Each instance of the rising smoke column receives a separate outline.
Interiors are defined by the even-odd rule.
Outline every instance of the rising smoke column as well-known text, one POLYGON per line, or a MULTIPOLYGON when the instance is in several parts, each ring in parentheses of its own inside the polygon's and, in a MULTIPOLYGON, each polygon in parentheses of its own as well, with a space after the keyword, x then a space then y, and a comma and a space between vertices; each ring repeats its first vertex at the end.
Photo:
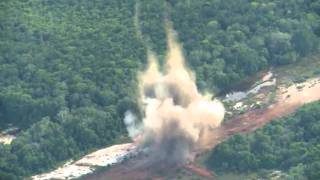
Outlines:
MULTIPOLYGON (((161 161, 174 164, 178 163, 185 162, 192 151, 196 149, 200 149, 205 140, 205 134, 212 129, 219 126, 223 119, 225 110, 222 104, 216 100, 212 100, 212 94, 202 95, 198 90, 195 81, 195 75, 185 66, 185 62, 180 45, 176 41, 174 32, 171 27, 171 25, 167 20, 166 28, 167 34, 168 50, 164 72, 160 72, 157 58, 151 50, 148 50, 148 59, 149 65, 145 72, 142 72, 139 77, 140 96, 145 115, 141 125, 138 126, 143 139, 142 145, 147 146, 152 157, 157 161, 161 161)), ((132 119, 132 114, 128 113, 126 117, 129 122, 128 131, 137 133, 133 126, 134 122, 130 120, 132 119)))

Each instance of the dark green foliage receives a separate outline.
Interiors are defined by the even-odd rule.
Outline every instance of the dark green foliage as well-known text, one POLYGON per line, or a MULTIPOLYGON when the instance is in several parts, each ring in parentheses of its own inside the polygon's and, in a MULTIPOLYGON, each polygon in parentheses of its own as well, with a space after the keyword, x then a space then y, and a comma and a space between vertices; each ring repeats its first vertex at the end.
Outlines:
POLYGON ((280 169, 286 171, 290 171, 290 173, 294 173, 294 168, 300 166, 304 175, 309 179, 319 179, 320 157, 319 155, 320 151, 320 101, 306 106, 305 106, 293 115, 273 122, 255 133, 247 135, 235 135, 227 141, 217 146, 213 151, 208 161, 208 165, 215 170, 227 172, 234 171, 242 172, 254 171, 258 169, 280 169))
POLYGON ((66 159, 74 154, 76 149, 74 141, 65 135, 63 128, 60 125, 50 121, 49 118, 44 118, 44 119, 35 124, 27 131, 22 134, 18 139, 13 142, 11 152, 17 156, 17 162, 20 166, 24 167, 27 172, 40 172, 49 168, 55 163, 66 159))
POLYGON ((1 1, 0 7, 8 13, 1 15, 1 20, 0 69, 0 110, 1 118, 0 123, 9 123, 27 126, 47 115, 52 118, 64 108, 73 109, 84 107, 91 107, 100 109, 112 105, 116 105, 118 101, 127 96, 132 99, 136 94, 136 72, 145 58, 145 51, 137 36, 132 19, 134 12, 134 2, 128 1, 78 1, 74 2, 54 1, 14 1, 1 1))
MULTIPOLYGON (((188 65, 196 72, 197 82, 200 88, 216 92, 227 89, 235 82, 272 65, 292 63, 317 50, 320 35, 319 2, 314 0, 269 1, 265 0, 252 1, 246 0, 216 0, 212 1, 202 0, 193 1, 187 0, 142 0, 138 1, 128 0, 0 0, 0 130, 10 125, 21 128, 22 132, 10 146, 0 146, 0 179, 13 179, 48 170, 68 159, 77 157, 91 150, 114 143, 116 138, 126 133, 122 120, 124 111, 130 110, 141 116, 141 111, 138 106, 137 72, 146 66, 146 45, 158 54, 162 62, 166 50, 165 17, 170 17, 185 50, 188 65), (138 14, 141 36, 137 32, 134 19, 137 1, 139 10, 138 14)), ((249 144, 237 147, 241 153, 237 155, 237 159, 244 164, 243 169, 260 167, 260 160, 255 160, 253 155, 248 153, 249 144)), ((268 153, 264 158, 267 167, 273 167, 277 154, 268 153)), ((257 141, 254 146, 267 152, 271 151, 264 143, 257 141)), ((313 137, 320 127, 314 126, 307 136, 313 137)), ((311 164, 310 169, 317 168, 319 164, 311 164)), ((245 141, 241 137, 235 141, 245 141)), ((261 135, 262 140, 269 139, 261 135)), ((301 149, 293 154, 305 151, 301 149)), ((294 162, 283 162, 289 164, 294 162)))
POLYGON ((138 6, 139 14, 138 12, 139 18, 139 24, 141 28, 140 29, 144 40, 151 50, 155 51, 157 54, 161 55, 165 54, 166 48, 166 39, 165 24, 164 20, 166 11, 164 1, 160 0, 161 1, 139 0, 138 6))
POLYGON ((319 39, 320 20, 319 15, 319 2, 314 0, 271 1, 261 0, 252 1, 248 0, 212 0, 214 1, 202 0, 193 1, 187 0, 179 1, 168 1, 170 6, 170 14, 174 23, 174 28, 178 31, 180 39, 183 43, 188 62, 196 72, 198 85, 211 89, 217 87, 221 89, 228 89, 235 82, 239 80, 271 65, 279 65, 293 63, 299 60, 304 56, 318 49, 319 39))
POLYGON ((173 22, 174 28, 177 32, 179 37, 179 41, 182 42, 188 65, 196 72, 198 85, 202 90, 204 88, 216 91, 227 90, 231 88, 234 83, 263 69, 273 66, 288 64, 298 61, 307 55, 318 50, 319 44, 320 20, 318 12, 318 2, 309 0, 303 1, 296 0, 288 1, 272 1, 260 0, 256 1, 242 0, 216 0, 212 1, 202 0, 193 1, 187 0, 175 1, 177 0, 141 0, 139 4, 142 35, 148 45, 162 57, 165 47, 165 38, 163 20, 164 17, 169 17, 173 22))
POLYGON ((135 2, 130 0, 112 0, 104 1, 100 0, 88 1, 49 1, 31 0, 27 1, 11 0, 0 1, 0 130, 10 124, 24 130, 10 146, 0 146, 0 179, 12 179, 45 171, 68 159, 79 156, 91 150, 114 143, 116 139, 125 134, 125 129, 122 121, 124 112, 130 109, 139 115, 140 110, 137 105, 137 73, 139 69, 145 62, 145 48, 137 35, 133 20, 135 2))

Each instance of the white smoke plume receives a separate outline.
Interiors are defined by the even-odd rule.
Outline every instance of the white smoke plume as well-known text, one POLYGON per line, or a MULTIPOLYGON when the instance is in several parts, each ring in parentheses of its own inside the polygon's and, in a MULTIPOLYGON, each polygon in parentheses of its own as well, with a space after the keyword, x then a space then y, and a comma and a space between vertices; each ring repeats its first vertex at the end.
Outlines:
POLYGON ((168 52, 166 57, 166 61, 163 72, 160 73, 158 61, 153 52, 148 51, 148 59, 149 65, 145 72, 140 73, 139 80, 140 98, 144 115, 141 128, 137 130, 135 122, 135 118, 131 113, 127 113, 125 120, 129 134, 132 138, 141 132, 143 140, 142 145, 148 146, 151 155, 158 161, 163 161, 176 164, 186 161, 191 152, 197 149, 202 149, 201 145, 207 140, 206 133, 220 125, 224 117, 225 110, 222 104, 217 100, 212 100, 213 95, 209 94, 203 95, 199 92, 195 82, 195 76, 185 65, 184 57, 180 46, 176 41, 175 35, 169 23, 167 23, 167 32, 168 52))
POLYGON ((132 140, 133 139, 138 135, 140 134, 142 129, 141 124, 137 122, 137 118, 131 111, 127 111, 125 114, 124 122, 126 126, 128 134, 132 140))

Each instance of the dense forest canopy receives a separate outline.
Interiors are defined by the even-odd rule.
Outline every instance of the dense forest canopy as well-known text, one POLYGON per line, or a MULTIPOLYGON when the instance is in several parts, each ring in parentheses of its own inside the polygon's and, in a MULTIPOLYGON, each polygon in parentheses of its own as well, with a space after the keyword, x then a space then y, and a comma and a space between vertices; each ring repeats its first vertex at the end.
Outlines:
POLYGON ((297 0, 283 1, 247 0, 217 0, 209 1, 205 0, 193 1, 182 1, 171 1, 171 12, 175 27, 179 33, 179 37, 184 44, 187 58, 190 66, 194 68, 197 74, 198 84, 209 89, 215 89, 215 87, 222 89, 230 87, 235 82, 246 76, 251 75, 262 69, 272 65, 280 65, 297 62, 304 56, 312 52, 318 48, 318 37, 320 34, 320 23, 319 12, 316 7, 320 5, 318 1, 301 1, 297 0))
POLYGON ((45 171, 72 157, 76 157, 93 149, 112 144, 118 138, 126 133, 122 120, 124 112, 129 109, 136 113, 140 112, 137 101, 137 72, 146 66, 146 45, 156 52, 160 59, 164 56, 166 49, 164 22, 164 17, 170 17, 184 48, 189 67, 196 72, 197 83, 201 89, 216 92, 226 90, 238 81, 268 67, 297 62, 303 57, 318 50, 320 30, 320 2, 316 0, 269 1, 265 0, 196 0, 166 0, 89 0, 1 0, 0 5, 0 130, 10 126, 18 127, 23 130, 11 145, 0 145, 0 177, 12 179, 45 171), (142 37, 138 36, 134 18, 137 10, 142 37), (135 8, 138 2, 139 8, 135 8))
POLYGON ((114 0, 104 1, 46 1, 34 0, 30 1, 9 0, 0 2, 1 13, 0 30, 1 35, 0 48, 0 119, 1 129, 9 125, 21 127, 23 131, 11 146, 1 146, 1 152, 11 155, 0 155, 0 172, 10 173, 19 176, 43 171, 53 167, 57 163, 88 151, 88 150, 113 143, 115 139, 126 132, 122 120, 123 113, 128 109, 135 109, 137 90, 136 75, 138 70, 145 62, 145 49, 137 37, 132 17, 134 13, 135 2, 114 0), (11 159, 3 160, 6 156, 11 159))
POLYGON ((238 172, 242 173, 264 169, 269 169, 282 170, 288 173, 288 179, 297 179, 301 180, 308 179, 313 180, 320 179, 320 174, 319 170, 320 166, 320 109, 320 101, 307 105, 306 105, 293 115, 274 121, 270 124, 252 134, 244 135, 235 135, 227 141, 217 146, 212 152, 207 164, 218 172, 238 172))

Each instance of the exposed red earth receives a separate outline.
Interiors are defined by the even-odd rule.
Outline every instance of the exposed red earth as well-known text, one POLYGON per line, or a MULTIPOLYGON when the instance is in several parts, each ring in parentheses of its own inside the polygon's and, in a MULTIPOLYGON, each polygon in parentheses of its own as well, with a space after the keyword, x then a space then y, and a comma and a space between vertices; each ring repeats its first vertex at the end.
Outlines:
POLYGON ((191 164, 187 164, 183 166, 186 170, 190 171, 204 178, 210 179, 214 179, 214 174, 211 172, 203 168, 197 167, 190 163, 191 164))
MULTIPOLYGON (((320 85, 318 78, 299 85, 295 85, 287 88, 280 89, 278 95, 277 102, 267 108, 251 110, 243 115, 240 115, 232 119, 228 120, 219 127, 215 129, 214 128, 208 138, 212 139, 209 144, 205 144, 207 149, 202 149, 196 152, 195 151, 195 156, 213 148, 218 144, 227 139, 231 136, 237 133, 249 133, 263 126, 270 121, 289 114, 293 112, 298 108, 304 104, 315 101, 320 99, 320 85)), ((147 156, 141 156, 129 160, 114 166, 107 170, 87 176, 85 179, 90 180, 103 180, 107 179, 118 180, 141 180, 150 179, 154 180, 167 179, 175 179, 175 173, 180 169, 184 169, 205 179, 215 179, 214 174, 207 170, 196 166, 192 164, 192 161, 187 164, 175 166, 170 166, 159 163, 150 163, 147 156)))

